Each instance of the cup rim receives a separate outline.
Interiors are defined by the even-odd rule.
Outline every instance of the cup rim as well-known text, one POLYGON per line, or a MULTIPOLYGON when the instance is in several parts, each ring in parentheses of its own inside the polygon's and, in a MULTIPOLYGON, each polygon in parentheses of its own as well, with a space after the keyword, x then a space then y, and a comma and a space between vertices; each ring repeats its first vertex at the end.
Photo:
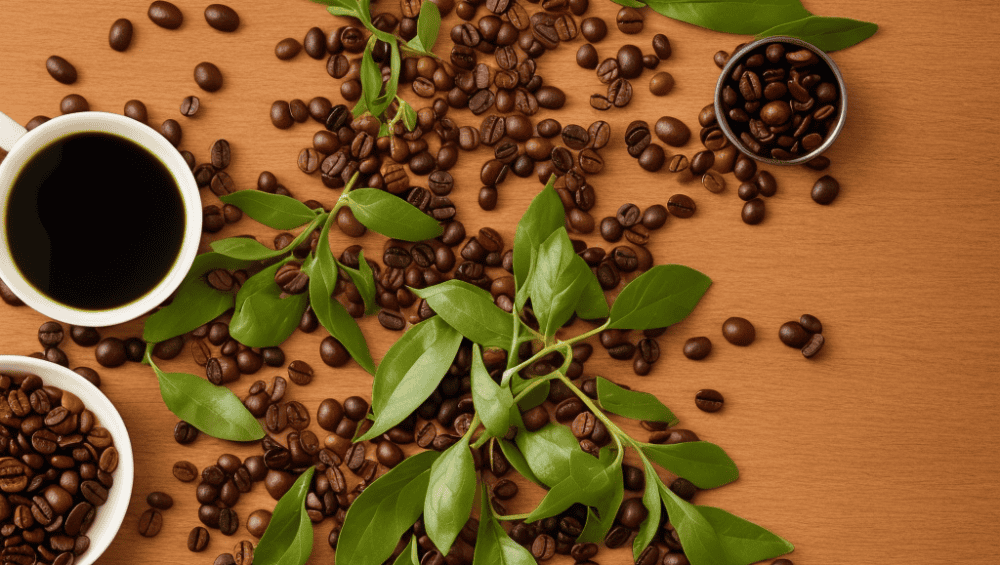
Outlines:
POLYGON ((185 278, 193 263, 199 247, 202 223, 201 202, 197 185, 190 169, 178 150, 157 131, 145 124, 121 115, 104 112, 89 111, 58 116, 29 131, 16 142, 0 166, 0 222, 4 216, 10 188, 28 160, 41 148, 60 138, 77 133, 98 132, 120 136, 140 145, 154 155, 165 165, 177 184, 185 212, 185 230, 181 245, 172 267, 159 283, 142 296, 126 304, 103 310, 85 310, 60 303, 45 295, 26 280, 14 263, 10 253, 5 229, 0 229, 0 277, 18 298, 35 310, 53 319, 70 324, 97 327, 110 326, 135 319, 152 310, 167 299, 185 278))
POLYGON ((69 369, 45 360, 15 355, 0 355, 0 373, 34 374, 40 377, 45 383, 76 395, 98 418, 99 424, 110 432, 119 455, 118 468, 113 472, 114 482, 105 504, 98 508, 94 521, 87 533, 91 540, 89 548, 75 560, 76 565, 91 565, 105 552, 117 535, 128 509, 134 485, 134 456, 128 431, 119 413, 110 400, 95 386, 84 378, 69 369))
POLYGON ((819 156, 831 147, 846 123, 848 101, 845 81, 839 68, 828 54, 811 43, 798 38, 787 36, 773 36, 763 38, 747 44, 730 57, 720 73, 715 90, 713 105, 716 115, 716 121, 727 140, 746 156, 767 164, 783 166, 803 164, 819 156), (726 80, 738 62, 742 60, 747 53, 764 44, 770 43, 787 43, 807 48, 817 55, 831 70, 837 82, 839 99, 837 120, 831 133, 827 135, 822 144, 811 152, 789 160, 776 159, 757 154, 746 148, 741 139, 734 134, 730 127, 723 111, 721 99, 726 80))

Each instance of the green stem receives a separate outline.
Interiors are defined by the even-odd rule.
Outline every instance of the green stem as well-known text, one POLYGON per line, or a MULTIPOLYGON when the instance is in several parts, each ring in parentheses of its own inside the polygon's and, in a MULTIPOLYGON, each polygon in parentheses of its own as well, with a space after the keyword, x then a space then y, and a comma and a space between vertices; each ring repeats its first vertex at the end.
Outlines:
MULTIPOLYGON (((565 347, 569 347, 578 342, 597 334, 606 329, 610 322, 608 321, 602 325, 582 334, 573 337, 566 340, 557 340, 553 343, 549 343, 542 349, 527 360, 505 371, 502 378, 501 385, 506 384, 513 375, 538 360, 552 352, 565 347)), ((510 355, 517 354, 513 350, 510 355)))
MULTIPOLYGON (((474 417, 470 424, 470 426, 466 433, 463 437, 463 439, 469 438, 471 440, 472 435, 479 426, 481 422, 478 414, 474 414, 474 417)), ((482 435, 485 437, 487 434, 482 435)))
MULTIPOLYGON (((348 200, 346 197, 352 190, 359 176, 359 172, 355 172, 351 179, 346 184, 336 203, 330 213, 330 217, 334 218, 341 207, 346 206, 348 200)), ((332 224, 332 220, 328 219, 328 224, 332 224)))
MULTIPOLYGON (((499 520, 507 521, 514 520, 523 520, 527 519, 530 515, 530 513, 519 514, 511 515, 497 515, 494 513, 495 518, 499 520)), ((492 505, 489 506, 492 508, 492 505)))

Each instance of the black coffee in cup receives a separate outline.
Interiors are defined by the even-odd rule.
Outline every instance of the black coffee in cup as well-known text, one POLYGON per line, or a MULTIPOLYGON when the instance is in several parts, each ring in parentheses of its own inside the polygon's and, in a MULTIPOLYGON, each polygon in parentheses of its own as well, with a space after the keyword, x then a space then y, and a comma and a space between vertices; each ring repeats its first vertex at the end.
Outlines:
POLYGON ((153 153, 135 142, 113 134, 100 132, 73 133, 47 144, 24 164, 9 191, 4 229, 13 262, 25 279, 43 294, 67 306, 85 310, 104 310, 126 305, 144 296, 162 281, 178 258, 185 232, 185 213, 178 184, 168 169, 153 153))

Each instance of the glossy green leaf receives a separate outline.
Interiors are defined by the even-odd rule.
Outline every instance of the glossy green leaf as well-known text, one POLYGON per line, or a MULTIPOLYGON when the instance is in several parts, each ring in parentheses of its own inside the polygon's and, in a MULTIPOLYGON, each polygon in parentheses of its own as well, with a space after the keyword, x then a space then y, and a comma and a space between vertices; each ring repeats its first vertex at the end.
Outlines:
POLYGON ((374 61, 372 54, 373 42, 369 42, 362 55, 359 77, 362 85, 362 94, 368 106, 373 114, 380 114, 381 112, 377 110, 376 99, 381 94, 382 86, 382 75, 378 65, 374 61))
POLYGON ((573 452, 581 452, 578 442, 568 427, 558 424, 550 423, 537 431, 533 432, 521 431, 515 438, 518 447, 536 476, 545 485, 554 486, 570 474, 570 457, 573 452))
POLYGON ((692 505, 680 498, 666 487, 657 478, 660 495, 671 522, 677 531, 686 555, 692 565, 747 565, 789 553, 794 549, 792 544, 761 527, 718 508, 692 505))
POLYGON ((374 425, 361 439, 366 440, 380 435, 406 418, 432 394, 453 362, 462 340, 462 335, 449 326, 437 315, 412 327, 392 346, 379 366, 375 376, 372 394, 372 409, 375 415, 374 425))
POLYGON ((412 289, 416 295, 426 300, 435 313, 463 335, 475 343, 488 347, 498 347, 509 351, 512 341, 512 316, 495 305, 489 292, 463 281, 454 279, 423 289, 412 289))
POLYGON ((605 448, 600 451, 600 463, 611 483, 605 493, 588 513, 588 519, 584 530, 576 541, 597 543, 603 540, 612 527, 624 497, 624 484, 621 463, 615 460, 615 454, 609 449, 605 448))
POLYGON ((716 488, 734 481, 740 476, 737 466, 721 447, 709 442, 699 441, 665 445, 643 444, 641 448, 644 454, 663 468, 690 481, 698 487, 704 489, 716 488))
POLYGON ((446 555, 469 518, 475 497, 477 480, 474 462, 469 446, 469 438, 465 436, 442 453, 432 466, 429 483, 424 504, 424 523, 427 534, 441 552, 446 555))
POLYGON ((641 524, 638 532, 633 542, 633 556, 636 561, 643 550, 652 543, 660 527, 661 509, 661 503, 656 472, 647 460, 643 457, 643 468, 646 479, 644 494, 642 500, 648 514, 646 518, 641 524))
POLYGON ((311 553, 313 544, 313 525, 306 511, 305 502, 315 470, 312 466, 306 472, 299 476, 293 485, 280 499, 274 509, 270 523, 254 551, 254 562, 264 564, 302 565, 307 561, 311 553))
POLYGON ((303 270, 310 275, 309 294, 309 302, 317 318, 327 331, 345 347, 355 361, 370 374, 375 374, 376 368, 365 339, 357 323, 340 302, 332 297, 338 276, 338 264, 331 253, 329 243, 329 231, 335 216, 331 214, 324 225, 315 251, 303 265, 303 270))
POLYGON ((503 437, 507 432, 510 426, 510 413, 514 403, 513 396, 509 387, 498 385, 490 376, 483 362, 479 345, 474 343, 472 350, 471 383, 471 392, 476 414, 480 417, 487 431, 494 437, 503 437))
POLYGON ((209 286, 205 280, 207 273, 217 268, 233 270, 249 266, 249 262, 232 259, 213 252, 197 255, 188 273, 178 287, 172 302, 151 315, 143 325, 143 340, 149 343, 158 343, 165 340, 191 331, 212 320, 233 306, 235 301, 235 293, 231 291, 219 291, 209 286))
POLYGON ((577 315, 583 320, 596 320, 606 318, 610 315, 610 310, 603 290, 597 278, 583 259, 578 254, 574 261, 583 264, 575 266, 574 270, 580 273, 585 280, 576 308, 577 315))
POLYGON ((513 541, 502 527, 496 520, 489 505, 489 497, 484 483, 481 498, 481 508, 478 533, 476 540, 473 565, 536 565, 536 561, 527 549, 513 541))
MULTIPOLYGON (((547 398, 551 389, 550 381, 546 381, 537 385, 516 403, 521 411, 526 411, 542 404, 547 398)), ((516 395, 522 390, 516 386, 522 383, 530 383, 530 381, 522 378, 518 375, 513 375, 509 384, 516 395)))
POLYGON ((539 478, 534 473, 531 469, 524 456, 515 444, 505 439, 499 438, 495 440, 500 446, 505 457, 513 468, 521 475, 539 486, 545 486, 539 478))
POLYGON ((525 286, 533 264, 535 255, 542 244, 551 234, 564 225, 565 215, 561 200, 553 188, 555 176, 552 176, 544 188, 533 200, 519 222, 516 229, 513 250, 513 267, 517 291, 516 302, 517 308, 521 309, 529 296, 529 290, 525 286))
POLYGON ((425 2, 421 5, 417 25, 417 36, 410 41, 409 45, 418 50, 425 52, 431 52, 438 35, 441 22, 441 15, 437 6, 431 2, 425 2))
POLYGON ((372 269, 365 259, 363 249, 359 254, 359 269, 354 269, 337 262, 336 264, 348 274, 364 301, 366 307, 365 314, 369 315, 377 313, 380 309, 375 297, 376 291, 376 286, 372 269))
MULTIPOLYGON (((630 7, 639 8, 646 7, 646 4, 643 3, 636 0, 611 0, 616 3, 623 6, 630 7)), ((312 0, 317 1, 319 0, 312 0)))
POLYGON ((407 458, 401 463, 367 487, 349 508, 339 537, 336 555, 338 562, 354 565, 380 565, 391 556, 400 538, 416 521, 423 511, 432 465, 441 454, 434 451, 425 451, 407 458))
POLYGON ((394 562, 393 565, 419 565, 418 545, 416 536, 412 536, 408 544, 394 562))
POLYGON ((626 285, 616 299, 611 309, 609 328, 642 330, 667 327, 684 319, 694 308, 712 283, 711 279, 698 271, 682 265, 671 264, 655 266, 626 285))
POLYGON ((417 116, 416 112, 410 104, 404 101, 400 103, 399 110, 402 116, 402 120, 407 130, 412 131, 416 126, 417 120, 417 116))
POLYGON ((221 202, 234 205, 241 209, 243 213, 257 221, 274 229, 287 230, 303 225, 315 219, 317 213, 295 198, 277 194, 272 194, 256 190, 242 190, 220 197, 221 202))
POLYGON ((347 202, 356 219, 368 228, 390 238, 412 241, 421 241, 434 238, 442 234, 443 230, 438 222, 401 198, 381 190, 366 188, 352 190, 346 196, 347 202))
POLYGON ((328 5, 327 10, 333 15, 337 16, 360 17, 359 11, 359 3, 353 0, 310 0, 314 2, 328 5))
POLYGON ((861 42, 875 34, 878 29, 877 24, 845 18, 814 16, 808 16, 800 19, 779 24, 758 33, 757 38, 777 36, 789 36, 798 38, 808 42, 825 51, 830 52, 846 48, 861 42))
POLYGON ((230 335, 240 343, 252 347, 267 347, 281 345, 297 328, 308 302, 308 295, 303 293, 282 298, 282 291, 274 281, 275 272, 287 261, 282 261, 263 270, 248 279, 237 294, 234 311, 229 328, 230 335))
POLYGON ((633 419, 667 423, 670 427, 679 421, 674 414, 653 395, 649 393, 625 389, 602 377, 596 377, 598 396, 602 408, 606 411, 633 419))
POLYGON ((606 466, 603 462, 577 448, 570 452, 569 464, 570 472, 552 487, 536 508, 525 518, 528 523, 559 514, 577 502, 590 506, 604 505, 613 496, 615 488, 615 475, 621 478, 621 467, 619 463, 606 466))
POLYGON ((246 442, 260 440, 266 435, 258 420, 252 416, 235 394, 227 388, 214 385, 202 378, 187 373, 164 373, 153 362, 149 354, 152 348, 152 343, 147 348, 145 359, 153 369, 158 379, 161 395, 168 409, 180 419, 189 423, 210 436, 226 440, 246 442))
POLYGON ((587 277, 594 276, 584 262, 577 256, 569 239, 566 229, 561 227, 555 231, 543 242, 536 255, 528 284, 534 314, 538 321, 540 333, 546 336, 553 336, 574 313, 584 288, 587 284, 587 277))
POLYGON ((233 237, 212 242, 210 246, 214 252, 224 256, 236 259, 250 261, 256 261, 263 260, 279 256, 286 252, 284 249, 273 250, 260 243, 255 239, 243 237, 233 237))
POLYGON ((778 24, 799 19, 811 15, 798 0, 645 0, 646 4, 654 11, 673 19, 685 22, 716 31, 738 34, 755 34, 778 24))

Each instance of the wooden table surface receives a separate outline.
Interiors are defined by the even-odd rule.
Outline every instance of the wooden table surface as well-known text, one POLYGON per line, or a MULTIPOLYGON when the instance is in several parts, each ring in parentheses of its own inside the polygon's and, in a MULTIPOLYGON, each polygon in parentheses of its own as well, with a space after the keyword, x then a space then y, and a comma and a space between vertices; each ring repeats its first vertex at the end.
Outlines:
MULTIPOLYGON (((882 28, 872 40, 833 55, 848 81, 850 105, 847 127, 829 154, 843 191, 831 206, 818 206, 808 196, 818 173, 800 168, 770 168, 780 183, 761 226, 743 225, 733 177, 721 195, 668 173, 646 173, 624 152, 623 131, 628 121, 674 115, 695 128, 698 110, 710 100, 718 72, 711 55, 745 40, 704 30, 648 13, 643 34, 628 38, 614 29, 597 46, 603 58, 628 41, 648 51, 653 33, 669 35, 675 55, 659 67, 674 74, 678 85, 669 97, 653 98, 646 87, 650 71, 635 81, 635 100, 628 109, 599 113, 588 106, 588 95, 603 90, 595 76, 572 62, 582 38, 540 60, 540 74, 568 92, 566 108, 537 115, 587 125, 600 117, 614 126, 605 171, 592 180, 599 195, 598 220, 629 200, 645 207, 681 191, 697 199, 698 213, 690 220, 671 219, 649 246, 658 261, 688 264, 716 281, 694 313, 660 339, 663 355, 651 375, 643 379, 599 350, 586 369, 653 392, 676 411, 684 426, 723 446, 742 469, 739 482, 697 497, 768 527, 794 543, 796 564, 948 562, 953 564, 996 563, 1000 558, 998 464, 1000 445, 998 346, 998 243, 1000 122, 994 105, 1000 82, 995 63, 1000 21, 993 2, 810 0, 805 5, 816 12, 878 22, 882 28), (824 323, 827 347, 811 361, 778 342, 778 326, 805 313, 816 314, 824 323), (748 349, 728 345, 719 333, 723 320, 737 314, 753 321, 759 339, 748 349), (684 339, 709 335, 716 346, 708 360, 693 363, 680 354, 684 339), (694 408, 694 392, 709 386, 726 394, 726 409, 708 415, 694 408)), ((185 129, 182 147, 206 161, 211 141, 226 137, 233 146, 232 174, 240 188, 251 188, 261 170, 272 170, 296 197, 332 203, 337 195, 297 170, 294 160, 318 128, 312 121, 281 132, 270 125, 268 111, 272 100, 324 96, 339 100, 339 84, 325 73, 324 63, 301 55, 289 63, 276 60, 272 48, 283 37, 301 38, 312 25, 328 30, 343 23, 307 0, 233 1, 244 23, 236 34, 222 34, 204 24, 204 2, 177 0, 187 18, 176 32, 157 28, 146 16, 146 0, 94 0, 76 5, 4 0, 0 4, 0 109, 22 124, 37 114, 56 115, 63 95, 81 93, 95 110, 121 112, 125 101, 137 97, 149 106, 152 123, 177 118, 185 129), (204 59, 216 63, 225 74, 226 86, 215 95, 200 91, 191 79, 194 66, 204 59), (123 55, 107 47, 108 26, 119 17, 131 18, 136 28, 132 47, 123 55), (45 72, 45 59, 56 53, 75 63, 81 79, 72 87, 56 83, 45 72), (194 119, 179 116, 179 102, 190 93, 201 97, 202 109, 194 119)), ((68 344, 71 363, 99 368, 104 391, 119 408, 132 436, 137 474, 132 503, 118 538, 98 563, 207 563, 245 537, 214 534, 208 552, 197 557, 183 548, 188 531, 197 524, 194 487, 173 480, 170 466, 180 458, 205 466, 225 451, 248 457, 260 449, 202 437, 190 446, 177 445, 170 434, 177 419, 162 405, 151 370, 137 364, 101 370, 90 351, 68 344), (135 532, 147 492, 164 489, 177 500, 159 537, 147 541, 135 532)), ((501 187, 499 208, 486 214, 476 206, 477 173, 488 152, 463 153, 456 169, 458 216, 470 230, 493 224, 511 241, 515 222, 539 188, 536 179, 512 179, 501 187)), ((322 329, 310 335, 297 333, 284 346, 288 360, 302 358, 319 369, 313 384, 290 393, 313 411, 323 397, 370 396, 371 378, 357 367, 329 370, 318 359, 322 329)), ((39 349, 35 330, 46 318, 32 311, 0 304, 0 354, 29 354, 39 349)), ((397 337, 369 318, 361 325, 378 360, 397 337)), ((329 520, 317 529, 313 563, 330 563, 329 520)), ((260 487, 237 506, 242 520, 252 509, 273 504, 260 487)), ((248 219, 219 234, 255 233, 268 240, 274 233, 248 219)), ((102 331, 120 338, 141 335, 141 321, 102 331)), ((597 560, 604 564, 629 563, 627 551, 602 551, 597 560)), ((604 0, 592 0, 591 12, 612 19, 616 6, 604 0)), ((233 385, 241 395, 252 382, 283 371, 267 370, 233 385)), ((363 241, 373 256, 381 251, 382 238, 370 234, 363 241)), ((186 357, 165 366, 194 372, 195 364, 186 357)), ((468 111, 450 113, 460 124, 479 124, 468 111)), ((332 245, 336 253, 352 242, 336 232, 332 245)), ((445 35, 457 18, 451 15, 442 28, 445 35)), ((218 202, 205 190, 205 203, 218 202)), ((697 152, 696 139, 684 151, 697 152)), ((586 241, 603 244, 595 233, 586 241)))

